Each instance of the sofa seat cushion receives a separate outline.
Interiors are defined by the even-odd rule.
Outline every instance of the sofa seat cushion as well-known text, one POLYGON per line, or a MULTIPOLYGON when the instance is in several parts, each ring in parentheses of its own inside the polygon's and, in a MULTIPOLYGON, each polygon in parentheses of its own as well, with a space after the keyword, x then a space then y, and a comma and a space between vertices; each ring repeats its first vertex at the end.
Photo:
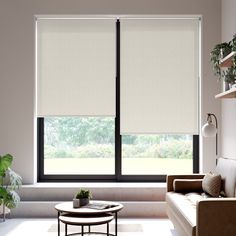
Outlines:
POLYGON ((173 192, 168 192, 166 195, 166 201, 168 206, 180 220, 183 227, 187 231, 189 235, 195 235, 196 229, 196 206, 197 202, 205 198, 204 197, 204 196, 199 193, 191 193, 185 194, 173 192))

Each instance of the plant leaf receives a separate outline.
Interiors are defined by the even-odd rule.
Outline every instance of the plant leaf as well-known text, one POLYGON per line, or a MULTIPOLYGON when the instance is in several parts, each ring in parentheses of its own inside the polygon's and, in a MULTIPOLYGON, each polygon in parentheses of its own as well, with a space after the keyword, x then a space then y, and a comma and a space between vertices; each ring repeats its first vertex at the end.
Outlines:
POLYGON ((8 193, 5 187, 0 187, 0 205, 4 204, 5 200, 7 197, 8 193))
POLYGON ((13 156, 9 154, 7 154, 3 156, 0 156, 0 176, 5 176, 5 174, 7 170, 11 165, 13 160, 13 156))
POLYGON ((4 198, 7 194, 7 191, 5 187, 0 187, 0 199, 4 198))
POLYGON ((11 208, 15 208, 20 201, 20 197, 19 197, 18 193, 13 190, 9 190, 11 191, 7 191, 7 195, 3 200, 3 205, 4 203, 6 207, 11 208))
POLYGON ((22 185, 22 180, 21 176, 20 176, 10 168, 8 168, 8 172, 10 180, 10 188, 13 190, 20 188, 18 187, 22 185))

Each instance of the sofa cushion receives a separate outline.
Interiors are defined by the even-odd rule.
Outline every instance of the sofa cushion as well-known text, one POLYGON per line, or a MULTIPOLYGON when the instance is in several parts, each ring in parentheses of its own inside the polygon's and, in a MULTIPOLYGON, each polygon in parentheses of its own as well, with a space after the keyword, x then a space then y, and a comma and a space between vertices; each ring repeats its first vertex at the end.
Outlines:
POLYGON ((202 179, 175 179, 173 183, 173 188, 175 192, 185 193, 188 192, 202 192, 202 179))
POLYGON ((234 197, 236 196, 235 194, 236 176, 236 160, 230 159, 219 158, 217 164, 215 172, 216 173, 220 174, 222 179, 222 190, 224 191, 224 195, 227 197, 234 197))
POLYGON ((210 196, 215 197, 219 197, 221 189, 221 176, 220 174, 208 173, 204 176, 202 183, 202 185, 203 191, 210 195, 210 196))
POLYGON ((195 235, 196 233, 196 203, 203 198, 201 194, 195 193, 184 194, 173 192, 168 192, 166 195, 166 200, 168 208, 175 214, 175 216, 179 218, 182 225, 182 228, 184 228, 188 235, 195 235))

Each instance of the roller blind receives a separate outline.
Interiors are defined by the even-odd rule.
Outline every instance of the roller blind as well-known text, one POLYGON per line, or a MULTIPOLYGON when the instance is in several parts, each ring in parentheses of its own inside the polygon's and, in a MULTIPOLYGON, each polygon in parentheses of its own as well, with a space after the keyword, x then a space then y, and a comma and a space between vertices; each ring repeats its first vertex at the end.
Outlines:
POLYGON ((179 133, 190 134, 198 134, 198 84, 199 70, 198 66, 199 62, 199 19, 122 19, 120 24, 121 30, 121 98, 120 104, 121 106, 120 116, 121 122, 121 134, 145 134, 154 133, 175 134, 179 133))
POLYGON ((37 114, 39 117, 50 116, 115 116, 115 62, 116 44, 115 19, 37 19, 37 114))

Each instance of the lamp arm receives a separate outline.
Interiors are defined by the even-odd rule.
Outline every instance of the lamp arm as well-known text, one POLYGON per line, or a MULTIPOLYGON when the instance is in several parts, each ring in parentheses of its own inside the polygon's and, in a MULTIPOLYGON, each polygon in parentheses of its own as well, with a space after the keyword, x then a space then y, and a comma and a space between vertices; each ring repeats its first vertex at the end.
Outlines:
POLYGON ((207 114, 208 116, 209 117, 213 116, 215 120, 215 125, 217 130, 216 135, 216 157, 218 154, 218 122, 216 117, 213 113, 209 113, 207 114))
POLYGON ((216 129, 218 129, 218 123, 217 119, 215 115, 211 113, 208 114, 212 116, 213 116, 215 120, 216 125, 216 129))

